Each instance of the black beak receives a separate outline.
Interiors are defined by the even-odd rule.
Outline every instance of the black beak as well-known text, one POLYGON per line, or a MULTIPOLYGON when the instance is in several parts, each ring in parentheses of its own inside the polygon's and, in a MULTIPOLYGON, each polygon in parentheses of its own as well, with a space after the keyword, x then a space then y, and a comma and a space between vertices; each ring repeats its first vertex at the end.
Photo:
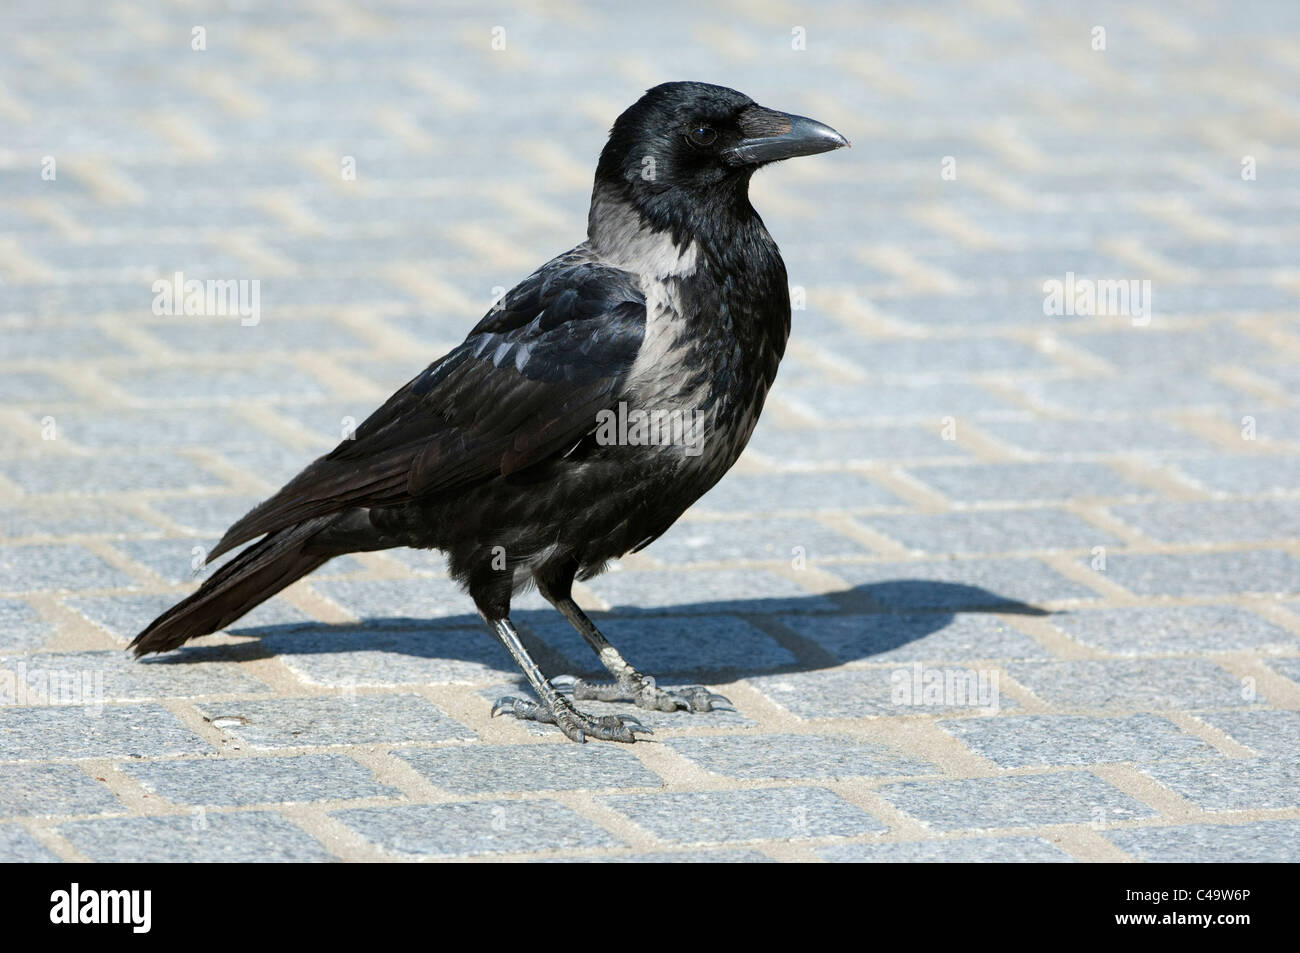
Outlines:
POLYGON ((740 116, 741 131, 745 138, 722 153, 725 160, 733 166, 760 164, 794 157, 818 154, 851 145, 842 135, 827 125, 808 118, 753 105, 745 109, 740 116))

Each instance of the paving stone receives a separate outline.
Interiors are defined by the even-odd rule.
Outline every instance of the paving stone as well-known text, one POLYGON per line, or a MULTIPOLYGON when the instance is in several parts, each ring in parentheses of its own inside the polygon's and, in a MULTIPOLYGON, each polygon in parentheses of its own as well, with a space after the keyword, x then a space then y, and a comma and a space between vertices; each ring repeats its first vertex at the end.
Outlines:
POLYGON ((27 603, 13 599, 0 599, 0 651, 40 649, 54 633, 54 627, 46 621, 27 603))
POLYGON ((221 758, 124 764, 121 769, 147 790, 175 804, 214 806, 246 806, 265 803, 306 803, 329 800, 377 797, 401 797, 397 788, 377 782, 369 769, 343 755, 303 755, 294 757, 221 758))
POLYGON ((784 428, 760 423, 745 453, 775 468, 787 470, 806 470, 822 467, 870 464, 886 460, 928 460, 966 457, 969 453, 953 440, 945 440, 937 431, 943 420, 935 419, 932 430, 920 424, 853 427, 839 427, 832 429, 784 428))
POLYGON ((835 564, 834 574, 855 586, 857 591, 886 608, 900 610, 960 610, 1010 608, 1045 601, 1095 598, 1096 594, 1078 583, 1065 578, 1035 559, 1009 559, 984 558, 976 559, 894 563, 835 564))
POLYGON ((1138 485, 1125 480, 1112 470, 1102 465, 1083 462, 1071 463, 1025 463, 974 464, 963 466, 935 466, 910 468, 910 474, 921 482, 927 484, 954 501, 971 503, 982 502, 1004 502, 1057 501, 1083 497, 1120 497, 1151 492, 1138 485))
POLYGON ((1277 710, 1202 712, 1197 717, 1262 755, 1280 758, 1293 757, 1300 746, 1300 712, 1277 710))
POLYGON ((713 736, 667 739, 666 745, 707 771, 727 777, 751 779, 830 779, 860 777, 907 776, 939 773, 935 766, 884 746, 845 736, 762 734, 758 735, 713 736))
POLYGON ((660 779, 642 765, 635 755, 624 747, 594 744, 580 745, 566 744, 552 745, 528 744, 503 746, 460 746, 431 749, 408 749, 394 752, 434 785, 458 793, 467 794, 582 789, 655 788, 663 786, 660 779))
POLYGON ((86 815, 121 812, 124 806, 107 790, 73 764, 17 764, 0 766, 0 817, 35 816, 86 815))
POLYGON ((1048 658, 1052 655, 1034 640, 994 616, 981 613, 883 613, 824 616, 783 616, 780 621, 797 634, 815 642, 842 663, 872 663, 928 661, 952 661, 999 658, 1048 658))
POLYGON ((876 791, 901 811, 921 821, 926 827, 940 831, 969 830, 1036 826, 1045 824, 1078 823, 1104 824, 1153 817, 1155 812, 1092 774, 1081 772, 1067 774, 1053 773, 1012 777, 933 781, 907 781, 883 786, 876 791))
POLYGON ((1300 658, 1290 658, 1286 659, 1277 659, 1269 660, 1266 664, 1283 676, 1299 684, 1300 684, 1300 658))
POLYGON ((70 822, 56 828, 80 853, 95 861, 109 863, 140 863, 181 862, 185 863, 322 862, 334 859, 318 842, 279 814, 266 812, 215 813, 196 809, 187 815, 119 818, 70 822))
POLYGON ((764 518, 748 520, 706 521, 680 521, 653 543, 647 552, 661 562, 672 565, 731 560, 777 561, 789 564, 798 559, 812 565, 829 557, 869 555, 868 547, 810 520, 764 518))
POLYGON ((827 611, 835 607, 827 597, 812 594, 792 581, 765 570, 734 570, 728 569, 685 572, 620 571, 607 573, 588 582, 586 586, 607 603, 623 613, 669 611, 675 614, 764 613, 787 611, 827 611))
POLYGON ((0 592, 27 592, 45 590, 71 590, 127 588, 137 585, 132 578, 82 547, 69 544, 33 544, 22 546, 0 546, 0 592))
POLYGON ((202 703, 199 707, 203 714, 226 733, 259 750, 273 750, 290 747, 389 744, 474 739, 475 734, 422 697, 412 694, 353 694, 202 703))
POLYGON ((481 623, 473 628, 391 628, 380 624, 292 627, 262 636, 260 646, 274 654, 300 678, 311 684, 338 687, 425 684, 471 684, 518 671, 512 660, 481 623))
POLYGON ((1030 509, 898 516, 890 515, 872 516, 868 522, 871 528, 892 538, 915 552, 944 553, 1045 551, 1119 545, 1119 541, 1108 533, 1067 512, 1050 509, 1030 509))
POLYGON ((557 802, 546 800, 494 801, 347 809, 331 812, 331 816, 391 854, 398 856, 469 856, 508 852, 619 846, 618 839, 557 802))
POLYGON ((795 839, 831 836, 851 836, 885 831, 885 825, 822 787, 787 787, 736 791, 608 796, 598 799, 605 805, 627 816, 639 826, 665 841, 682 844, 715 843, 765 838, 795 839))
POLYGON ((1300 641, 1295 635, 1246 610, 1233 606, 1171 606, 1158 607, 1094 609, 1054 613, 1047 621, 1073 639, 1116 655, 1129 656, 1168 653, 1199 653, 1223 651, 1295 649, 1300 641))
POLYGON ((1239 707, 1260 702, 1239 680, 1208 660, 1196 658, 1168 658, 1164 659, 1080 660, 1041 662, 1008 662, 1007 670, 1015 679, 1052 705, 1067 708, 1101 709, 1118 708, 1155 710, 1239 707))
POLYGON ((1102 718, 1062 715, 1032 715, 940 721, 940 726, 974 751, 1002 768, 1078 765, 1133 761, 1143 761, 1217 757, 1218 753, 1203 741, 1186 733, 1166 719, 1141 714, 1118 718, 1102 718))
POLYGON ((1300 802, 1300 752, 1293 748, 1288 757, 1281 759, 1226 760, 1209 763, 1184 764, 1176 763, 1147 765, 1141 768, 1143 772, 1171 789, 1204 810, 1211 812, 1296 807, 1300 802))
POLYGON ((915 663, 891 668, 799 672, 749 678, 748 683, 799 718, 846 718, 894 715, 946 714, 957 712, 988 712, 1017 707, 1016 701, 1001 694, 1001 674, 998 668, 975 668, 915 663))
POLYGON ((190 459, 176 453, 152 450, 115 461, 119 465, 107 465, 103 458, 48 454, 36 459, 14 460, 0 463, 0 472, 28 493, 74 492, 79 493, 109 493, 139 491, 190 491, 225 487, 225 482, 190 459))
POLYGON ((0 824, 0 863, 57 863, 60 859, 22 827, 13 823, 0 824))
POLYGON ((1107 554, 1104 578, 1138 595, 1151 596, 1181 596, 1254 593, 1300 593, 1300 562, 1281 550, 1259 549, 1211 553, 1173 554, 1107 554))
POLYGON ((1158 420, 1145 419, 1141 420, 1084 420, 980 421, 979 428, 990 436, 1012 448, 1030 453, 1068 455, 1073 458, 1104 454, 1123 454, 1143 457, 1158 457, 1171 452, 1204 452, 1208 445, 1199 438, 1158 420))
MULTIPOLYGON (((237 663, 220 659, 207 660, 193 650, 187 653, 137 660, 124 651, 108 651, 0 656, 0 671, 16 672, 15 683, 44 684, 52 678, 76 680, 79 684, 92 685, 99 701, 147 700, 165 697, 191 697, 214 694, 270 692, 269 686, 250 675, 237 663)), ((12 690, 0 682, 0 704, 12 704, 12 690)))
POLYGON ((607 854, 588 857, 583 856, 577 857, 552 858, 537 861, 543 863, 627 863, 631 864, 662 863, 776 863, 773 859, 757 851, 745 850, 689 850, 681 851, 646 853, 607 854))
MULTIPOLYGON (((183 593, 116 595, 68 598, 66 604, 106 631, 124 642, 129 641, 155 618, 182 599, 183 593)), ((229 631, 251 635, 267 627, 301 624, 308 621, 308 617, 299 610, 281 599, 272 599, 256 607, 231 626, 229 631)), ((193 651, 193 646, 178 650, 182 654, 193 651)))
POLYGON ((1110 512, 1151 539, 1161 542, 1216 542, 1284 540, 1300 535, 1300 509, 1293 501, 1275 500, 1252 500, 1248 501, 1214 501, 1147 503, 1109 507, 1110 512))
POLYGON ((126 757, 158 757, 180 754, 209 753, 210 746, 186 727, 176 716, 158 704, 146 703, 133 705, 20 707, 6 707, 0 731, 0 761, 39 761, 59 759, 126 757))
POLYGON ((1300 820, 1277 820, 1234 825, 1215 825, 1211 824, 1145 827, 1105 831, 1103 835, 1118 847, 1142 861, 1158 863, 1294 863, 1300 856, 1300 820))
POLYGON ((1201 486, 1221 493, 1238 494, 1258 494, 1300 490, 1300 456, 1267 456, 1254 454, 1249 455, 1220 456, 1197 459, 1185 459, 1178 461, 1177 468, 1201 486))
POLYGON ((960 839, 873 844, 842 844, 816 848, 817 855, 828 862, 843 863, 1072 863, 1070 856, 1041 837, 974 837, 960 839))

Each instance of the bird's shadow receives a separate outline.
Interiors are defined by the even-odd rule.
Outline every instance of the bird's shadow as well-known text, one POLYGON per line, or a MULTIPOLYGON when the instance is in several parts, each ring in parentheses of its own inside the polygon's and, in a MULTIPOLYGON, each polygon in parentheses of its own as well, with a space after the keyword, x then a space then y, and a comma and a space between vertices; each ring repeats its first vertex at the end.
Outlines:
MULTIPOLYGON (((935 581, 898 579, 875 582, 824 595, 698 602, 653 609, 622 607, 590 615, 605 635, 638 669, 662 677, 723 682, 754 676, 831 668, 851 661, 883 661, 915 642, 940 633, 951 637, 914 656, 918 658, 987 658, 997 653, 979 650, 986 635, 1003 629, 990 613, 1047 616, 1047 611, 975 586, 935 581)), ((162 665, 286 656, 293 667, 316 670, 322 681, 367 683, 374 672, 374 653, 399 657, 382 666, 379 682, 422 682, 429 671, 460 673, 458 678, 517 677, 519 671, 476 614, 467 614, 429 619, 402 617, 373 618, 350 624, 296 623, 230 629, 232 635, 257 637, 255 641, 215 646, 189 646, 148 661, 162 665), (367 653, 369 660, 344 658, 347 653, 367 653)), ((549 609, 517 611, 511 615, 532 654, 546 674, 604 675, 594 654, 556 611, 549 609)))

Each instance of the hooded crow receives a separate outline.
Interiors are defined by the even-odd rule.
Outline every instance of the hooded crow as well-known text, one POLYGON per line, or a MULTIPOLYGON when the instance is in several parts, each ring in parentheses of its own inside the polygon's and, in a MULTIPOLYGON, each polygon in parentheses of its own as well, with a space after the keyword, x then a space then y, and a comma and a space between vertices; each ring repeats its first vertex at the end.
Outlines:
POLYGON ((458 346, 405 384, 345 440, 228 529, 210 559, 250 542, 188 597, 156 619, 131 642, 137 655, 174 649, 190 639, 221 629, 293 582, 340 554, 400 547, 431 548, 447 553, 451 573, 527 678, 537 699, 503 698, 492 711, 557 725, 569 738, 632 742, 642 726, 628 715, 586 715, 569 699, 626 700, 653 710, 709 710, 718 697, 699 687, 668 691, 628 663, 572 600, 572 582, 598 575, 610 560, 643 548, 663 533, 737 461, 755 426, 786 346, 791 317, 786 270, 776 244, 748 200, 749 178, 762 164, 846 147, 846 138, 822 123, 760 106, 736 90, 694 81, 655 86, 617 119, 598 161, 585 241, 547 263, 502 298, 458 346), (512 594, 533 583, 594 649, 615 680, 611 685, 545 677, 529 654, 509 617, 512 594))

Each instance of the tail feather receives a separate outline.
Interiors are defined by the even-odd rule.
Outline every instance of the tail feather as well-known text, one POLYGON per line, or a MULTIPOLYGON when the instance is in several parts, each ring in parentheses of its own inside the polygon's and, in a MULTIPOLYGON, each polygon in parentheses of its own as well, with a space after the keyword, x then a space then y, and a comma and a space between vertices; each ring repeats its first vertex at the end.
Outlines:
POLYGON ((130 643, 137 656, 174 649, 191 639, 224 628, 270 597, 344 551, 308 546, 308 542, 333 521, 326 517, 307 521, 270 534, 237 555, 206 580, 198 590, 158 617, 130 643))

